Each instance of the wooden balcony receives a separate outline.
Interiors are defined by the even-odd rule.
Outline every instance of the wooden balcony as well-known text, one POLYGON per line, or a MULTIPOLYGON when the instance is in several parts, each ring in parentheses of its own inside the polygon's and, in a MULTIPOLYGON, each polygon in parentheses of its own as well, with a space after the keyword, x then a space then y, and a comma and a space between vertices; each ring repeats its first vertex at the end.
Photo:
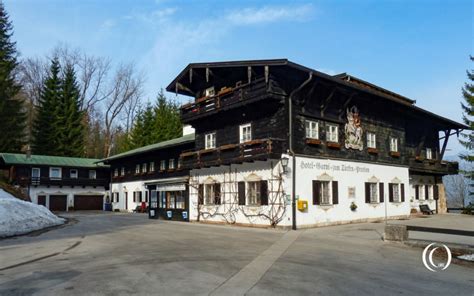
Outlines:
POLYGON ((237 107, 246 104, 270 98, 279 99, 284 97, 284 92, 274 84, 273 80, 269 80, 267 84, 264 79, 260 78, 252 82, 234 87, 235 88, 227 87, 223 88, 213 96, 199 98, 195 102, 184 105, 181 108, 181 118, 184 123, 188 123, 201 118, 215 113, 221 110, 225 110, 237 107))
POLYGON ((190 151, 182 153, 180 157, 182 161, 183 168, 187 169, 191 169, 224 165, 247 162, 251 162, 259 160, 275 159, 279 159, 283 151, 283 145, 284 141, 281 139, 259 139, 240 144, 229 144, 218 147, 214 149, 210 149, 195 151, 190 151))
POLYGON ((29 177, 24 177, 18 180, 20 185, 25 186, 29 185, 34 186, 82 186, 108 187, 109 183, 109 179, 100 179, 78 178, 69 178, 59 179, 44 177, 37 178, 29 177))
POLYGON ((436 174, 445 175, 454 174, 458 174, 459 170, 459 166, 458 162, 439 161, 434 159, 430 160, 413 157, 409 159, 409 167, 410 171, 414 172, 436 174))

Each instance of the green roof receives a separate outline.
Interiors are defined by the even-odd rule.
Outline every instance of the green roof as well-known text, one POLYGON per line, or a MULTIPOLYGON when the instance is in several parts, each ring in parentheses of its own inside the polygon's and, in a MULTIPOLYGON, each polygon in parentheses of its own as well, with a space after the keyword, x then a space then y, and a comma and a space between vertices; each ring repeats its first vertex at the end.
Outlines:
POLYGON ((32 155, 28 157, 26 154, 0 153, 0 157, 6 165, 42 165, 55 166, 78 167, 86 167, 91 168, 104 167, 108 167, 106 166, 96 164, 101 161, 98 159, 85 158, 69 157, 51 156, 41 155, 32 155))
POLYGON ((177 138, 149 145, 134 149, 123 153, 117 154, 102 160, 104 162, 118 159, 135 155, 156 150, 158 150, 191 142, 194 142, 195 138, 195 134, 193 133, 177 138))

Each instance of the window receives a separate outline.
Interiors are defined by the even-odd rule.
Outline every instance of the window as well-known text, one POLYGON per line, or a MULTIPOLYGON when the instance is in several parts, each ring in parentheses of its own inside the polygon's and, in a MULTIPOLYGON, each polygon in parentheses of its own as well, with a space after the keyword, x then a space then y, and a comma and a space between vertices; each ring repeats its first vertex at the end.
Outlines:
POLYGON ((424 200, 426 199, 425 194, 425 186, 423 185, 419 185, 418 188, 419 194, 419 198, 420 200, 424 200))
POLYGON ((432 149, 430 148, 426 148, 426 159, 433 159, 432 149))
POLYGON ((175 163, 174 159, 169 159, 169 169, 171 170, 175 169, 175 163))
POLYGON ((160 171, 162 171, 166 170, 166 160, 161 160, 160 163, 160 171))
POLYGON ((79 178, 78 177, 78 170, 76 169, 71 169, 70 172, 70 178, 75 179, 79 178))
POLYGON ((183 195, 182 191, 177 191, 175 192, 174 192, 176 196, 176 208, 179 209, 185 209, 185 199, 183 195))
POLYGON ((205 95, 206 97, 210 96, 214 96, 215 94, 215 89, 214 87, 210 87, 205 90, 205 95))
POLYGON ((205 135, 205 149, 211 149, 216 148, 216 134, 215 132, 213 133, 209 133, 205 135))
POLYGON ((367 135, 367 147, 370 148, 376 148, 376 137, 375 133, 368 132, 367 135))
POLYGON ((377 183, 369 183, 369 189, 370 203, 378 203, 378 192, 377 183))
POLYGON ((313 205, 334 205, 338 204, 338 181, 322 180, 313 180, 313 205))
POLYGON ((327 124, 327 135, 326 140, 329 142, 338 142, 338 127, 337 125, 333 125, 329 124, 328 126, 327 124))
POLYGON ((142 173, 146 173, 147 171, 147 163, 143 163, 142 166, 142 173))
POLYGON ((114 168, 114 177, 117 177, 119 172, 118 171, 117 167, 115 170, 114 168))
POLYGON ((166 192, 167 200, 167 208, 174 209, 175 207, 176 198, 175 197, 175 192, 166 192))
POLYGON ((214 184, 206 184, 204 187, 204 204, 207 205, 213 205, 215 201, 215 191, 214 184))
POLYGON ((240 125, 239 130, 240 128, 240 143, 244 143, 252 140, 251 126, 250 122, 249 124, 240 125))
POLYGON ((320 188, 321 204, 330 204, 330 182, 328 181, 323 181, 319 184, 321 184, 320 188))
POLYGON ((118 192, 114 192, 112 195, 112 202, 119 202, 119 194, 118 192))
POLYGON ((247 205, 260 205, 261 203, 261 196, 260 186, 260 182, 256 181, 257 182, 247 182, 247 205))
POLYGON ((137 202, 138 203, 142 202, 142 192, 140 191, 134 191, 133 194, 133 202, 137 202))
POLYGON ((140 165, 138 164, 136 165, 135 174, 139 174, 140 172, 140 165))
POLYGON ((178 158, 178 162, 177 167, 179 169, 181 169, 182 165, 182 159, 180 158, 178 158))
POLYGON ((121 170, 121 176, 124 176, 125 174, 125 167, 122 167, 121 170))
POLYGON ((32 175, 31 173, 32 178, 36 178, 34 179, 40 178, 40 168, 32 168, 32 175))
POLYGON ((401 201, 400 190, 400 184, 394 183, 390 183, 389 186, 389 201, 392 202, 399 202, 401 201))
POLYGON ((306 138, 317 139, 319 139, 319 126, 318 122, 307 120, 305 122, 306 138))
POLYGON ((155 170, 154 166, 154 162, 150 162, 149 165, 149 170, 150 172, 154 172, 155 170))
POLYGON ((89 179, 96 179, 96 171, 94 170, 89 170, 89 179))
POLYGON ((428 200, 432 200, 433 198, 433 185, 425 185, 425 191, 426 199, 428 200))
POLYGON ((50 168, 50 178, 53 179, 61 179, 62 177, 62 173, 61 168, 52 168, 54 167, 50 168))
POLYGON ((391 137, 390 140, 390 151, 393 152, 398 152, 398 139, 393 137, 391 137))

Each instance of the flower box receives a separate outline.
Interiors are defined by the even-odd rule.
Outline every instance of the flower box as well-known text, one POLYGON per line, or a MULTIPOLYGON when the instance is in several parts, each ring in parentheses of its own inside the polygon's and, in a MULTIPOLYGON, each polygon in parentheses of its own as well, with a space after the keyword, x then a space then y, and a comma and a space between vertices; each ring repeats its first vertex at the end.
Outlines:
POLYGON ((306 144, 313 145, 319 145, 321 144, 321 140, 317 139, 315 139, 307 138, 306 140, 306 144))
POLYGON ((368 153, 373 154, 378 154, 378 150, 375 148, 367 148, 368 153))
POLYGON ((390 154, 390 156, 398 158, 399 156, 400 158, 400 152, 396 151, 391 151, 390 154))
POLYGON ((327 142, 326 146, 327 144, 327 148, 328 147, 332 149, 339 149, 341 148, 341 144, 337 142, 327 142))

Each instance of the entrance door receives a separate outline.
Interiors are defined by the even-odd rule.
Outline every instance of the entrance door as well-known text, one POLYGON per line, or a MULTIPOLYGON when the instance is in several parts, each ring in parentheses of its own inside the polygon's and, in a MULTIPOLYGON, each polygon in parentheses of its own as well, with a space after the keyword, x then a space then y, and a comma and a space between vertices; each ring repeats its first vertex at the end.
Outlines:
POLYGON ((51 211, 66 211, 67 207, 67 196, 65 195, 50 195, 49 200, 49 207, 51 211))
POLYGON ((46 196, 42 195, 41 195, 39 196, 38 197, 38 205, 42 205, 46 207, 46 196))

